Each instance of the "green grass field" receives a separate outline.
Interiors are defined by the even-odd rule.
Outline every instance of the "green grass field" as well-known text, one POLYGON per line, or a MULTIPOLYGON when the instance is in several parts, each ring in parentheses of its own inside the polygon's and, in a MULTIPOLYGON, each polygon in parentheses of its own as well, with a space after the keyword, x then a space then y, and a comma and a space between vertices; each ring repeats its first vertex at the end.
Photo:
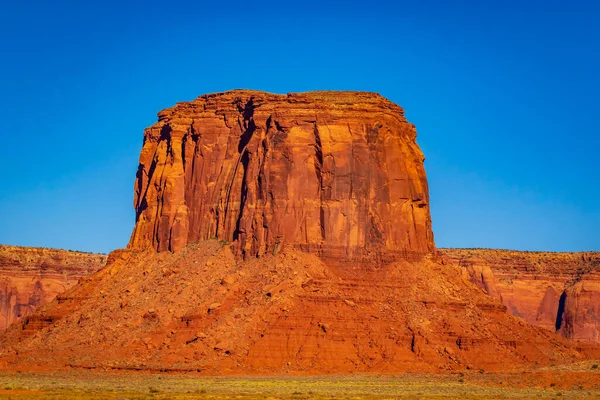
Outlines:
POLYGON ((206 377, 180 375, 129 373, 123 374, 88 372, 54 373, 0 374, 0 398, 29 399, 73 399, 78 398, 101 399, 310 399, 498 399, 519 398, 523 399, 538 398, 600 398, 600 389, 560 389, 553 384, 548 387, 515 388, 515 384, 504 377, 487 374, 451 374, 357 375, 305 377, 206 377))

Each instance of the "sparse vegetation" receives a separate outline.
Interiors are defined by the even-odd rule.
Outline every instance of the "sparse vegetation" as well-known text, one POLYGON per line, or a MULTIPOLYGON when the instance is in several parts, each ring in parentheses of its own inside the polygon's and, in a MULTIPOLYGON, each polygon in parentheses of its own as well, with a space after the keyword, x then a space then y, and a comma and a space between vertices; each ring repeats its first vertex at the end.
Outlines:
MULTIPOLYGON (((210 398, 216 400, 236 398, 244 400, 255 400, 267 398, 328 400, 333 399, 358 399, 369 400, 389 398, 405 399, 420 398, 502 399, 513 398, 550 398, 562 396, 569 398, 591 397, 600 395, 600 391, 588 379, 596 374, 587 369, 589 375, 581 384, 573 384, 572 389, 553 390, 533 387, 516 389, 519 385, 523 387, 523 374, 499 375, 489 372, 483 375, 477 371, 461 374, 457 382, 458 375, 447 374, 361 375, 295 377, 208 377, 137 373, 107 374, 77 371, 69 373, 21 374, 0 373, 0 394, 0 398, 39 399, 116 398, 157 399, 183 399, 210 398), (504 388, 498 385, 501 381, 505 382, 504 388), (206 388, 210 388, 209 395, 206 388)), ((531 385, 536 385, 535 381, 529 381, 531 385)), ((566 383, 561 380, 561 387, 566 383)))

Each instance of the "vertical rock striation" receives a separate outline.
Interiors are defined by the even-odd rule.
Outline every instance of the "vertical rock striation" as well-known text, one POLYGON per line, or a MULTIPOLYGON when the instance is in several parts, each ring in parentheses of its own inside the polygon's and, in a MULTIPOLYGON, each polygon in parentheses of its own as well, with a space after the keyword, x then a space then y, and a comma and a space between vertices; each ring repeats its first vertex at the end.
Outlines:
MULTIPOLYGON (((557 320, 557 329, 560 334, 571 339, 582 340, 600 343, 600 267, 596 271, 592 271, 582 276, 564 291, 561 300, 560 316, 557 320)), ((599 256, 597 265, 600 266, 600 258, 599 256)))
POLYGON ((405 258, 416 259, 434 250, 427 181, 423 165, 424 158, 417 144, 415 126, 407 122, 400 107, 374 93, 348 92, 318 92, 278 95, 254 91, 238 90, 202 96, 191 102, 178 104, 159 113, 159 122, 146 130, 135 186, 136 225, 129 244, 130 248, 153 248, 158 251, 178 251, 190 243, 213 238, 234 242, 235 253, 246 258, 276 252, 288 245, 326 257, 357 261, 405 258))

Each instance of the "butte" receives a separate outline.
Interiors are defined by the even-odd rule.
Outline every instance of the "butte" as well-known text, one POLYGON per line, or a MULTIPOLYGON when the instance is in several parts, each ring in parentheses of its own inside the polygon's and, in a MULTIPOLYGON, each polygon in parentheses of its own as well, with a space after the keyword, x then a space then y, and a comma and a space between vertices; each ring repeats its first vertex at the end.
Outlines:
POLYGON ((106 266, 0 334, 0 370, 57 370, 69 368, 180 371, 197 371, 208 374, 313 374, 366 372, 445 371, 471 369, 501 370, 573 362, 600 355, 596 345, 574 342, 510 315, 499 299, 487 295, 463 274, 460 267, 438 256, 433 241, 424 157, 416 142, 416 128, 405 119, 402 108, 377 94, 356 92, 315 92, 281 95, 243 90, 201 96, 158 113, 158 122, 146 130, 135 185, 136 223, 128 248, 111 252, 106 266))

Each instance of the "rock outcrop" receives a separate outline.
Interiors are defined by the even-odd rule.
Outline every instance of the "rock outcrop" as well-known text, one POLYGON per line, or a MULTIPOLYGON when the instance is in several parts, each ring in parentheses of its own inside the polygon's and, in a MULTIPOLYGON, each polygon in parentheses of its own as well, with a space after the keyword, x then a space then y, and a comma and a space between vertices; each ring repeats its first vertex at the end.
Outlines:
POLYGON ((33 313, 39 306, 49 302, 59 294, 77 284, 79 279, 92 273, 103 267, 107 256, 102 255, 52 249, 0 245, 0 330, 24 317, 33 313))
POLYGON ((540 326, 559 333, 567 338, 600 343, 600 252, 568 253, 536 252, 524 252, 505 250, 477 249, 439 249, 439 254, 444 256, 452 263, 461 267, 466 277, 488 294, 502 301, 510 313, 523 319, 530 324, 540 326))
POLYGON ((277 252, 288 245, 326 257, 352 260, 417 259, 434 250, 430 216, 428 188, 423 163, 424 158, 415 141, 415 126, 407 122, 400 107, 374 93, 344 92, 316 92, 282 95, 253 91, 237 90, 223 93, 202 96, 191 102, 178 104, 159 113, 159 122, 146 130, 135 187, 136 225, 128 248, 136 249, 154 248, 159 251, 179 251, 190 243, 213 238, 235 243, 235 253, 245 257, 277 252))
POLYGON ((598 262, 597 267, 595 271, 582 276, 571 286, 566 289, 561 297, 561 303, 559 306, 559 314, 562 314, 558 324, 558 332, 564 336, 572 339, 583 340, 600 343, 600 268, 598 262))

